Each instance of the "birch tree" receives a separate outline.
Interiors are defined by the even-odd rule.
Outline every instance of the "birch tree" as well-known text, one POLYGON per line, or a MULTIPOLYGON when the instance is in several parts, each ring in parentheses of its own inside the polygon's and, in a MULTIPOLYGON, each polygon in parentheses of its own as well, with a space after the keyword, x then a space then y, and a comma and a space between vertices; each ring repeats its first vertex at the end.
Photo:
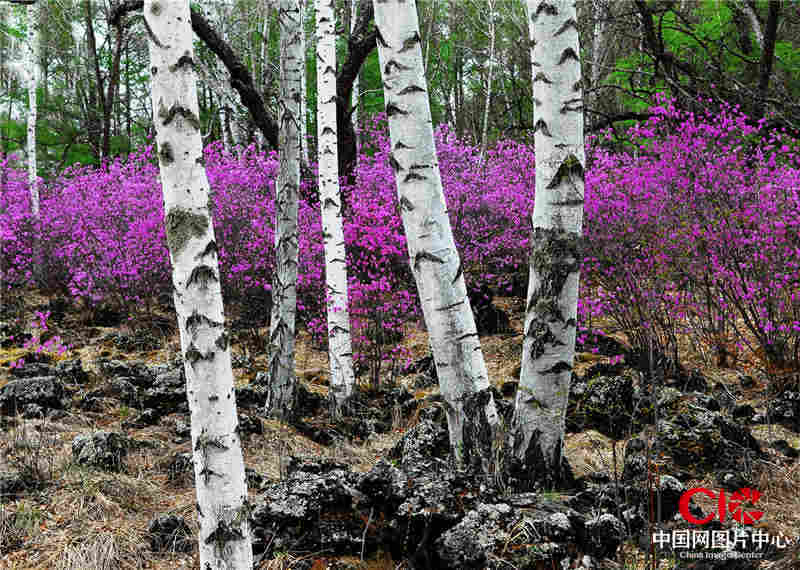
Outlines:
POLYGON ((308 165, 309 161, 308 149, 307 116, 307 82, 306 61, 305 57, 306 51, 306 34, 305 30, 306 14, 306 0, 299 0, 300 22, 300 49, 302 56, 302 61, 300 78, 301 84, 300 91, 301 95, 300 108, 300 130, 301 160, 304 165, 308 165))
MULTIPOLYGON (((36 228, 33 240, 33 272, 34 280, 38 282, 42 279, 40 229, 40 201, 37 170, 37 144, 36 135, 37 113, 37 93, 40 75, 39 56, 39 4, 34 2, 27 5, 26 10, 26 18, 27 34, 24 44, 22 61, 15 61, 8 64, 10 71, 21 79, 23 85, 27 87, 29 103, 27 118, 27 139, 28 181, 31 200, 31 213, 36 228)), ((8 119, 11 120, 11 103, 9 103, 8 119)))
POLYGON ((523 487, 536 482, 549 489, 568 483, 568 471, 562 459, 565 418, 574 355, 584 190, 584 148, 580 56, 575 4, 572 0, 528 0, 528 16, 531 33, 536 166, 535 184, 536 196, 532 220, 532 246, 520 382, 515 402, 513 452, 522 473, 523 487))
POLYGON ((301 77, 305 59, 302 49, 303 19, 298 0, 279 0, 280 47, 279 148, 279 170, 276 182, 276 227, 275 231, 276 259, 272 288, 272 307, 270 333, 268 411, 272 416, 286 418, 293 414, 296 395, 296 379, 294 365, 297 267, 298 249, 297 222, 300 176, 301 143, 300 139, 301 101, 303 97, 301 77))
MULTIPOLYGON (((352 85, 352 96, 353 116, 352 120, 356 127, 356 147, 358 147, 359 133, 358 135, 360 95, 359 90, 359 74, 356 72, 352 85)), ((356 27, 358 12, 358 0, 350 0, 350 25, 349 33, 352 35, 356 27)), ((356 155, 356 160, 358 159, 358 155, 356 155)))
POLYGON ((456 249, 446 207, 434 142, 427 86, 423 68, 416 0, 374 0, 374 7, 378 49, 392 149, 390 162, 395 174, 398 196, 411 264, 419 294, 447 413, 451 450, 457 464, 463 466, 479 466, 486 471, 498 418, 489 385, 487 371, 467 294, 460 258, 456 249))
POLYGON ((347 272, 338 167, 337 130, 335 23, 335 9, 334 0, 317 0, 316 13, 317 47, 317 99, 318 103, 317 130, 320 196, 324 244, 327 289, 328 295, 327 319, 331 383, 331 405, 335 415, 341 413, 352 394, 354 383, 354 374, 352 362, 352 345, 348 307, 347 272))
POLYGON ((151 91, 163 193, 167 242, 173 269, 174 301, 177 313, 191 419, 191 432, 198 510, 200 567, 218 570, 252 569, 253 561, 250 536, 246 480, 238 426, 228 334, 225 330, 216 241, 210 211, 209 187, 203 163, 193 50, 188 1, 144 0, 144 14, 150 39, 151 91))

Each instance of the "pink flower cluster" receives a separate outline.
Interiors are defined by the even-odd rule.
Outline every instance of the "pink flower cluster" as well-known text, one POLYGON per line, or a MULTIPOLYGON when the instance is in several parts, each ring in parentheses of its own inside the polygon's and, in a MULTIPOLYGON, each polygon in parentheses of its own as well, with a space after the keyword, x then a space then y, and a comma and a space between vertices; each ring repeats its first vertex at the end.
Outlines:
MULTIPOLYGON (((800 152, 776 134, 764 140, 735 108, 699 117, 677 111, 669 101, 659 100, 652 119, 631 129, 632 142, 624 146, 606 136, 589 141, 586 181, 585 251, 579 312, 583 337, 601 316, 626 330, 635 346, 673 352, 680 333, 712 346, 731 339, 775 359, 800 361, 800 152)), ((97 169, 75 168, 42 185, 42 260, 47 286, 93 304, 112 303, 131 313, 171 291, 169 260, 164 237, 162 196, 152 147, 97 169)), ((478 151, 443 128, 436 132, 438 157, 453 230, 470 288, 488 285, 501 294, 525 291, 534 190, 534 155, 531 146, 503 140, 480 161, 478 151)), ((358 359, 400 360, 396 347, 378 348, 420 314, 388 156, 391 149, 383 120, 379 116, 366 131, 353 185, 344 187, 345 237, 349 265, 350 299, 358 359)), ((205 149, 226 303, 238 303, 269 296, 274 258, 274 183, 278 156, 248 148, 239 155, 227 154, 219 144, 205 149)), ((7 287, 30 286, 34 231, 24 173, 1 161, 0 227, 2 278, 7 287)), ((298 316, 319 340, 324 339, 326 306, 323 245, 318 198, 312 181, 305 181, 301 191, 299 219, 298 316)))

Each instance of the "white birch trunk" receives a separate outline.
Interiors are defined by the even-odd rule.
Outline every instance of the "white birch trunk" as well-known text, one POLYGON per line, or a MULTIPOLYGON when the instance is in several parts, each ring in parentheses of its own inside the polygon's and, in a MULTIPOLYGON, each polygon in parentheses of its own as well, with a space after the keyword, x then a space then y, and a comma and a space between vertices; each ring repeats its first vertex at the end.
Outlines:
POLYGON ((40 74, 39 59, 38 16, 39 3, 27 5, 27 33, 26 66, 28 70, 28 87, 29 109, 27 120, 27 142, 29 187, 31 192, 32 212, 35 220, 39 220, 40 199, 38 189, 36 139, 37 107, 37 92, 40 74))
POLYGON ((342 413, 352 393, 355 381, 352 360, 352 346, 348 306, 347 273, 338 166, 336 87, 335 12, 334 0, 317 0, 316 20, 317 38, 317 99, 318 103, 317 124, 320 199, 324 245, 327 289, 329 297, 327 315, 330 370, 331 376, 331 406, 335 415, 342 413))
POLYGON ((306 5, 305 0, 299 0, 301 35, 300 34, 301 45, 300 49, 302 54, 301 77, 301 86, 300 90, 301 96, 300 107, 300 132, 301 158, 302 164, 309 165, 307 122, 307 81, 306 58, 306 36, 305 27, 306 5))
POLYGON ((272 307, 270 333, 269 378, 267 408, 270 415, 281 418, 290 418, 294 411, 297 385, 294 364, 297 268, 298 250, 297 221, 300 178, 300 164, 301 150, 300 129, 301 101, 304 97, 301 87, 305 58, 302 50, 303 20, 298 0, 279 0, 280 47, 279 148, 280 165, 276 185, 276 227, 275 231, 276 265, 274 269, 272 289, 272 307))
MULTIPOLYGON (((355 127, 356 147, 358 149, 360 141, 360 135, 358 130, 359 126, 359 114, 360 98, 359 73, 354 78, 352 90, 352 101, 351 103, 354 108, 353 115, 353 122, 355 127)), ((352 34, 356 24, 358 12, 358 0, 350 0, 350 33, 352 34)), ((358 161, 358 150, 356 156, 356 161, 358 161)))
POLYGON ((228 335, 225 330, 217 251, 210 209, 208 180, 204 171, 188 1, 145 0, 144 14, 150 38, 151 91, 164 200, 166 233, 173 271, 174 299, 178 320, 191 419, 191 431, 198 511, 200 567, 227 570, 251 569, 253 564, 249 523, 249 504, 241 445, 237 430, 238 424, 228 335))
POLYGON ((423 67, 416 4, 414 0, 374 0, 375 21, 378 32, 378 50, 384 89, 385 104, 393 151, 389 158, 395 174, 402 219, 407 239, 411 265, 415 278, 428 331, 442 394, 446 403, 451 449, 457 466, 478 466, 488 471, 491 445, 499 419, 489 386, 488 375, 468 298, 460 259, 454 241, 444 197, 434 141, 427 87, 423 67))
POLYGON ((492 93, 492 85, 494 64, 496 39, 495 28, 494 0, 487 0, 489 13, 488 18, 490 45, 487 66, 488 64, 487 81, 487 92, 484 111, 481 144, 480 157, 481 161, 484 158, 488 143, 488 124, 492 93))
POLYGON ((541 484, 547 489, 569 484, 570 473, 562 457, 565 419, 574 355, 584 190, 584 148, 580 57, 575 3, 570 0, 528 0, 528 14, 531 30, 536 166, 536 196, 532 222, 532 250, 520 381, 515 404, 513 445, 521 487, 541 484))
POLYGON ((36 228, 34 232, 33 243, 33 274, 35 282, 40 283, 42 279, 42 266, 40 232, 40 201, 37 170, 37 143, 36 136, 37 114, 37 93, 40 75, 39 56, 39 3, 27 5, 27 37, 25 70, 27 70, 29 107, 27 121, 28 180, 31 197, 31 211, 36 228))
POLYGON ((749 19, 751 26, 756 37, 757 42, 760 48, 763 49, 764 43, 764 35, 759 21, 757 15, 752 7, 747 0, 742 0, 739 5, 749 19))

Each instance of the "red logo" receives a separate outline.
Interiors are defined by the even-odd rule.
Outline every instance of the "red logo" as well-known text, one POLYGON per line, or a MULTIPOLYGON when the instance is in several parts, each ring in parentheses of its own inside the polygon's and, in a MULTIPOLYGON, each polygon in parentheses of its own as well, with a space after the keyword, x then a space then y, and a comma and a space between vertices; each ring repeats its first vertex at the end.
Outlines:
POLYGON ((754 505, 762 495, 756 489, 743 488, 733 493, 727 498, 724 489, 715 492, 703 487, 690 489, 682 494, 679 503, 679 511, 686 521, 694 524, 703 525, 713 520, 715 515, 718 515, 720 521, 725 522, 728 512, 734 520, 746 525, 752 525, 765 514, 761 511, 742 511, 742 504, 748 502, 754 505), (689 510, 689 505, 692 495, 700 493, 717 500, 718 510, 701 519, 694 517, 689 510))

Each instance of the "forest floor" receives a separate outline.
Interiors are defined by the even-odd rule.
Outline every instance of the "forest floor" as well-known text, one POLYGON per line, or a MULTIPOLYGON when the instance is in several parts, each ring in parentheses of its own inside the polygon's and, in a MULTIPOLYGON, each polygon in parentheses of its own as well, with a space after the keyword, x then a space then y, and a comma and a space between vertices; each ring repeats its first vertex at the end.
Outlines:
MULTIPOLYGON (((19 416, 0 418, 0 473, 30 468, 48 480, 41 490, 3 501, 0 507, 0 568, 12 570, 81 570, 198 568, 196 554, 153 554, 148 543, 148 523, 156 514, 177 514, 194 525, 196 501, 192 478, 169 481, 167 464, 177 453, 191 453, 189 440, 175 438, 175 422, 185 420, 185 414, 171 414, 154 425, 138 429, 122 426, 136 411, 109 397, 100 411, 84 411, 73 405, 58 419, 25 419, 19 416), (75 465, 70 444, 77 435, 100 429, 123 433, 143 444, 129 453, 122 473, 109 473, 75 465)), ((371 435, 363 441, 341 441, 330 446, 319 445, 290 426, 262 418, 264 433, 243 438, 246 465, 263 476, 265 482, 280 480, 282 461, 292 455, 330 456, 350 464, 353 470, 366 471, 384 456, 410 426, 398 416, 388 433, 371 435)), ((160 332, 160 347, 144 351, 122 350, 108 339, 116 333, 130 334, 138 325, 97 326, 87 320, 87 311, 73 308, 49 328, 71 346, 68 358, 79 357, 90 378, 81 393, 72 394, 73 401, 110 381, 95 364, 98 358, 159 364, 169 362, 180 352, 177 331, 160 332)), ((769 530, 796 537, 800 528, 800 463, 776 460, 761 472, 756 488, 764 495, 758 506, 769 514, 769 530)), ((522 305, 518 299, 496 297, 495 304, 510 315, 513 332, 480 338, 492 381, 499 388, 517 377, 521 351, 522 305)), ((594 430, 568 435, 565 452, 577 476, 600 472, 619 477, 626 440, 614 441, 594 430)), ((313 348, 309 335, 303 331, 297 338, 296 372, 310 392, 327 393, 327 353, 313 348)), ((686 367, 699 369, 712 387, 718 381, 738 390, 737 369, 715 367, 690 346, 682 346, 681 361, 686 367)), ((777 425, 754 425, 751 431, 765 449, 774 440, 783 439, 800 450, 800 435, 777 425)), ((415 360, 428 353, 427 335, 417 326, 409 326, 403 344, 415 360)), ((15 316, 31 323, 35 312, 45 310, 51 299, 29 291, 15 316)), ((246 385, 265 365, 266 355, 251 353, 248 368, 236 368, 237 385, 246 385)), ((8 364, 24 353, 15 345, 0 349, 0 387, 12 380, 8 364)), ((634 543, 623 544, 619 557, 625 568, 644 568, 641 550, 634 543)), ((740 402, 763 408, 765 387, 759 384, 741 393, 740 402)), ((298 558, 287 552, 261 563, 261 568, 288 569, 298 558)), ((397 569, 407 567, 383 553, 360 567, 397 569)), ((397 377, 419 401, 439 390, 436 386, 423 391, 413 388, 414 374, 397 377)), ((576 358, 578 375, 605 357, 580 352, 576 358)), ((687 482, 687 486, 715 488, 719 485, 710 479, 687 482)), ((233 354, 241 354, 243 348, 234 341, 233 354)), ((616 338, 626 343, 624 332, 618 332, 616 338)), ((258 489, 250 489, 254 500, 258 489)))

